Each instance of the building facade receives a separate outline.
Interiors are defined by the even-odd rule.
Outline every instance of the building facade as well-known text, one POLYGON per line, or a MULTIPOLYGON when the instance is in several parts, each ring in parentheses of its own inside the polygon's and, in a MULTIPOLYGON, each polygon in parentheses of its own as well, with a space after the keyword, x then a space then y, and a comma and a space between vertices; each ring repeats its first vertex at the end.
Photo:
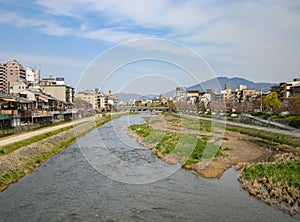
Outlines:
POLYGON ((9 82, 9 94, 16 95, 25 90, 28 89, 28 82, 24 81, 18 81, 14 82, 9 82))
POLYGON ((49 78, 43 78, 40 82, 40 88, 42 91, 42 92, 50 95, 65 102, 66 105, 71 107, 74 101, 74 94, 75 92, 73 87, 69 86, 68 86, 64 83, 64 79, 59 77, 55 79, 54 78, 53 76, 49 76, 49 78))
POLYGON ((11 61, 8 61, 2 64, 0 64, 0 90, 4 93, 9 93, 9 82, 16 82, 22 80, 26 80, 26 72, 22 65, 17 61, 15 60, 11 61))
POLYGON ((287 82, 283 82, 279 84, 280 88, 280 92, 278 94, 279 98, 282 99, 286 99, 290 97, 291 97, 292 93, 291 95, 291 90, 293 87, 294 86, 300 84, 300 78, 296 78, 292 81, 287 82))
POLYGON ((86 90, 82 92, 77 93, 75 97, 77 99, 79 99, 85 101, 90 104, 95 111, 101 112, 105 110, 107 105, 107 99, 102 92, 99 92, 96 88, 95 92, 94 90, 86 90))
POLYGON ((37 86, 39 84, 40 80, 40 70, 33 68, 27 68, 26 71, 26 78, 27 82, 31 84, 33 86, 37 86))

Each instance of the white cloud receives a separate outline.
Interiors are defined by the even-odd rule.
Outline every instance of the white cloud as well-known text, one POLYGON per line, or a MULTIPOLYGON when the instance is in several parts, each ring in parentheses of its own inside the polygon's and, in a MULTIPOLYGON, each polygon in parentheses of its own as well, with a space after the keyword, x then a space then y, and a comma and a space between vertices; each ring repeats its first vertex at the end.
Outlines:
POLYGON ((78 35, 77 36, 86 38, 93 39, 115 43, 117 43, 135 39, 145 38, 146 36, 147 35, 140 34, 136 34, 128 32, 120 31, 112 29, 98 29, 100 30, 85 31, 79 32, 81 33, 74 32, 74 35, 78 35))
POLYGON ((60 15, 74 17, 83 17, 87 14, 92 13, 97 16, 97 14, 103 18, 105 18, 108 24, 117 24, 121 22, 123 26, 126 26, 126 22, 137 26, 152 28, 169 28, 180 31, 190 32, 191 30, 203 25, 209 21, 216 18, 220 14, 206 10, 206 5, 198 4, 197 1, 176 1, 162 0, 160 1, 144 0, 137 1, 133 0, 121 1, 113 0, 109 1, 87 0, 78 0, 72 1, 54 0, 50 1, 44 0, 38 0, 37 3, 46 8, 47 12, 56 15, 60 15))
MULTIPOLYGON (((25 16, 20 13, 0 13, 0 23, 11 24, 24 28, 29 27, 37 29, 44 33, 51 35, 67 35, 115 43, 136 39, 152 37, 171 39, 187 45, 192 49, 196 49, 210 62, 221 65, 216 69, 226 73, 235 72, 249 73, 249 75, 256 75, 258 80, 261 76, 256 73, 264 73, 266 79, 273 75, 279 76, 284 72, 292 73, 299 72, 300 67, 297 60, 300 56, 300 22, 299 1, 224 1, 218 0, 205 2, 201 1, 176 1, 166 0, 156 1, 144 0, 136 1, 132 0, 122 1, 74 0, 70 1, 64 0, 37 0, 36 3, 44 8, 44 16, 35 17, 35 13, 25 16)), ((171 49, 172 54, 181 53, 175 49, 171 49)), ((155 50, 155 46, 151 45, 150 47, 155 50)), ((159 50, 171 50, 167 48, 159 50)))
POLYGON ((59 25, 54 22, 44 20, 36 18, 28 18, 19 14, 12 12, 1 12, 0 15, 0 23, 7 24, 12 24, 18 27, 27 28, 36 28, 45 33, 51 35, 56 35, 56 36, 68 34, 71 29, 70 28, 66 28, 59 25))
POLYGON ((120 31, 112 28, 97 29, 91 30, 88 29, 83 26, 79 29, 75 27, 65 27, 55 22, 36 18, 26 18, 26 17, 16 13, 11 12, 9 13, 0 13, 0 23, 5 24, 12 24, 18 27, 27 28, 34 28, 39 30, 40 32, 55 36, 62 36, 64 35, 75 36, 83 38, 94 39, 113 43, 117 43, 135 39, 138 39, 148 37, 147 35, 141 34, 137 34, 124 31, 120 31))
POLYGON ((15 25, 19 27, 29 27, 29 26, 33 27, 38 26, 45 25, 45 23, 38 20, 32 19, 27 19, 20 16, 16 13, 12 12, 1 12, 0 15, 0 22, 4 24, 11 24, 15 25))
POLYGON ((281 81, 289 78, 293 78, 295 74, 299 73, 299 62, 295 61, 300 57, 300 46, 299 42, 300 36, 300 14, 293 10, 293 3, 285 2, 261 2, 241 2, 226 6, 226 12, 221 20, 214 21, 200 31, 193 34, 182 37, 182 41, 187 42, 192 45, 197 45, 198 50, 212 63, 217 63, 221 64, 215 70, 219 73, 231 74, 233 71, 238 75, 245 72, 251 80, 263 81, 281 81), (209 44, 198 44, 203 42, 209 44))

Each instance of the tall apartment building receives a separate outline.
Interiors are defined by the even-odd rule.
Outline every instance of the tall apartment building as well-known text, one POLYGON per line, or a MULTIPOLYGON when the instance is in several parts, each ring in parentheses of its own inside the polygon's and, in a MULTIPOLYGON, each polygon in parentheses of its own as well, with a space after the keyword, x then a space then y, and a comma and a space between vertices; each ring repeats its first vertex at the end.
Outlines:
POLYGON ((4 93, 8 93, 8 85, 6 71, 6 67, 2 64, 0 64, 0 92, 4 93))
POLYGON ((22 65, 17 61, 15 60, 11 61, 8 61, 2 64, 0 64, 0 91, 4 92, 5 93, 9 93, 9 82, 16 82, 19 80, 26 80, 26 72, 22 65))

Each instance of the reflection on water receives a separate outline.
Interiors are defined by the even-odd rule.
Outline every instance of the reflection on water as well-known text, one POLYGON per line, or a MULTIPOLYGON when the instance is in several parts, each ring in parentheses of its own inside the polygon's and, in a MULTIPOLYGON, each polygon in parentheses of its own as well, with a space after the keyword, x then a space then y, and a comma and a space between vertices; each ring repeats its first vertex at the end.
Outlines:
MULTIPOLYGON (((101 164, 97 167, 109 167, 102 170, 103 174, 97 168, 91 166, 85 157, 89 151, 98 155, 102 154, 92 149, 93 145, 92 137, 97 131, 93 131, 80 140, 79 144, 74 144, 38 168, 31 174, 29 174, 0 194, 0 221, 213 221, 299 221, 299 216, 293 218, 272 207, 270 207, 254 198, 241 189, 236 179, 237 172, 232 168, 227 171, 220 180, 210 180, 194 175, 193 172, 177 169, 171 175, 151 183, 132 184, 119 182, 126 179, 127 175, 122 175, 122 180, 116 180, 117 177, 110 179, 113 174, 104 176, 106 172, 116 170, 112 164, 101 164), (80 144, 85 144, 84 155, 79 148, 80 144)), ((106 138, 105 147, 123 162, 139 165, 143 164, 162 163, 146 149, 136 144, 135 140, 128 137, 119 124, 130 122, 142 121, 138 115, 114 120, 118 127, 112 127, 121 131, 117 133, 119 139, 109 137, 112 122, 104 125, 98 129, 98 135, 106 138), (113 146, 107 148, 109 144, 113 146)), ((135 175, 135 180, 146 178, 147 173, 141 171, 142 176, 136 172, 132 173, 125 170, 116 173, 129 173, 131 177, 135 175)), ((155 168, 150 168, 152 174, 155 168)))

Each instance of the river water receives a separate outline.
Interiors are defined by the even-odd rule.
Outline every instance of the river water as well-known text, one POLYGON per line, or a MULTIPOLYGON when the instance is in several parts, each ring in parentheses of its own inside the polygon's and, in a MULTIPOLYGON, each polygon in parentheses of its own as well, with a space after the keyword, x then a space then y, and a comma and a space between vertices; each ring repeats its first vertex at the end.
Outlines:
POLYGON ((154 156, 149 150, 142 147, 133 139, 127 136, 123 126, 129 124, 142 122, 141 114, 118 118, 102 126, 83 137, 75 143, 14 184, 0 194, 0 221, 299 221, 299 216, 293 217, 248 195, 248 193, 242 190, 236 179, 238 173, 232 168, 225 172, 221 179, 207 179, 194 175, 193 172, 181 169, 176 165, 167 165, 154 156))

